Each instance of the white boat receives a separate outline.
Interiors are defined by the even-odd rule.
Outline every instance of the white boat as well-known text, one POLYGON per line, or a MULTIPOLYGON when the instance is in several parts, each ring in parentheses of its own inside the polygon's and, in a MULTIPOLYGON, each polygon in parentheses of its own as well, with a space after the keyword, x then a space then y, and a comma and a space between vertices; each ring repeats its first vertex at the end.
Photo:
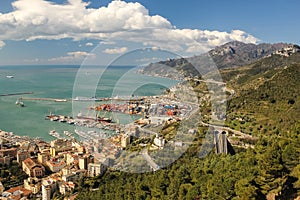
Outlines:
POLYGON ((60 134, 54 130, 50 130, 49 132, 49 136, 50 135, 59 139, 61 138, 60 134))
POLYGON ((67 99, 56 99, 53 101, 58 102, 67 102, 67 99))
POLYGON ((15 104, 20 106, 23 107, 24 107, 24 102, 23 102, 18 99, 15 104))
POLYGON ((6 78, 13 78, 15 77, 11 75, 7 75, 6 78))
POLYGON ((73 134, 68 131, 64 131, 64 134, 69 137, 73 136, 71 135, 73 134))
POLYGON ((85 97, 77 97, 73 98, 73 101, 100 101, 100 99, 98 99, 95 97, 89 97, 91 98, 85 97))

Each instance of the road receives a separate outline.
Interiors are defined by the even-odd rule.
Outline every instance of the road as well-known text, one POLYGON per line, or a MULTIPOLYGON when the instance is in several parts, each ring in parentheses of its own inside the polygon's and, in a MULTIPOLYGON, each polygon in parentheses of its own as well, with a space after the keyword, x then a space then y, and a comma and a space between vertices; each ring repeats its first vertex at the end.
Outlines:
POLYGON ((153 170, 154 171, 156 171, 160 169, 159 165, 156 164, 149 155, 148 152, 147 148, 144 148, 141 152, 141 154, 148 163, 153 170))

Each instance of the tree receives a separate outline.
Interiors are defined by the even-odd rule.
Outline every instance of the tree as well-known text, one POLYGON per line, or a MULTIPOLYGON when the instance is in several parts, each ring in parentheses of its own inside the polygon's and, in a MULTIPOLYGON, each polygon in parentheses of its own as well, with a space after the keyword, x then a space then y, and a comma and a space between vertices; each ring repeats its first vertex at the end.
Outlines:
POLYGON ((287 145, 286 146, 282 153, 282 159, 285 166, 289 171, 293 170, 293 169, 300 161, 299 152, 300 154, 299 150, 294 143, 291 143, 287 145))
POLYGON ((252 184, 253 182, 252 178, 248 177, 246 178, 244 178, 237 181, 235 185, 235 192, 239 199, 244 200, 257 199, 257 190, 259 189, 252 184))

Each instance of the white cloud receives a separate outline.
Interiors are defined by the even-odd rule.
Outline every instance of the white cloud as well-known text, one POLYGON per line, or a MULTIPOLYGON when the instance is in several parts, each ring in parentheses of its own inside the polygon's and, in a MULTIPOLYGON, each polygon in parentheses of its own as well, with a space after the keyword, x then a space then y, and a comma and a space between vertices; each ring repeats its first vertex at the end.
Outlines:
POLYGON ((68 52, 66 56, 57 57, 48 59, 48 62, 53 62, 64 63, 81 61, 87 57, 92 58, 94 58, 96 56, 95 54, 81 51, 77 51, 75 52, 68 52))
POLYGON ((6 45, 5 42, 1 41, 0 42, 0 49, 6 45))
POLYGON ((102 44, 114 43, 118 41, 125 41, 141 43, 146 46, 153 46, 166 49, 173 51, 194 52, 207 50, 221 44, 234 40, 250 43, 255 43, 259 40, 241 30, 234 30, 230 32, 210 31, 206 30, 178 29, 174 26, 164 17, 157 15, 151 16, 146 8, 139 3, 135 3, 115 0, 109 3, 107 7, 93 8, 87 8, 88 3, 78 0, 69 0, 64 4, 58 4, 43 0, 17 0, 12 3, 14 11, 4 14, 0 14, 0 41, 11 40, 29 40, 41 39, 56 40, 64 38, 71 38, 75 40, 90 39, 102 40, 102 44))
POLYGON ((117 48, 107 49, 103 50, 103 53, 110 54, 121 54, 127 51, 129 49, 126 47, 120 47, 122 48, 117 48))
POLYGON ((100 44, 105 45, 112 45, 116 44, 116 42, 110 41, 101 41, 100 44))
POLYGON ((94 44, 90 42, 85 44, 87 46, 93 46, 94 44))
POLYGON ((146 58, 136 59, 136 62, 151 62, 160 60, 164 60, 166 58, 160 58, 156 57, 148 58, 149 57, 146 58))

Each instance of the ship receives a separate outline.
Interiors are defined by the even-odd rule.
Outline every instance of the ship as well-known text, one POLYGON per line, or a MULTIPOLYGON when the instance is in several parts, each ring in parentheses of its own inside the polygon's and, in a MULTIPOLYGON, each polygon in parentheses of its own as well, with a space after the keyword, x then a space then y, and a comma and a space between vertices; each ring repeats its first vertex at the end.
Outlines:
POLYGON ((58 102, 67 102, 67 99, 56 99, 53 101, 58 102))
POLYGON ((11 75, 8 75, 5 77, 10 79, 15 77, 11 75))
POLYGON ((49 136, 50 135, 59 139, 63 139, 62 138, 59 133, 54 130, 50 130, 49 132, 49 136))
POLYGON ((73 101, 100 101, 102 100, 95 97, 89 97, 91 98, 85 97, 77 97, 73 98, 73 101))
POLYGON ((73 134, 68 131, 64 131, 64 134, 69 137, 73 136, 71 135, 73 134))
POLYGON ((100 122, 103 122, 112 123, 112 119, 107 117, 102 117, 96 116, 98 117, 83 116, 80 112, 77 116, 77 119, 81 119, 92 120, 100 122))

